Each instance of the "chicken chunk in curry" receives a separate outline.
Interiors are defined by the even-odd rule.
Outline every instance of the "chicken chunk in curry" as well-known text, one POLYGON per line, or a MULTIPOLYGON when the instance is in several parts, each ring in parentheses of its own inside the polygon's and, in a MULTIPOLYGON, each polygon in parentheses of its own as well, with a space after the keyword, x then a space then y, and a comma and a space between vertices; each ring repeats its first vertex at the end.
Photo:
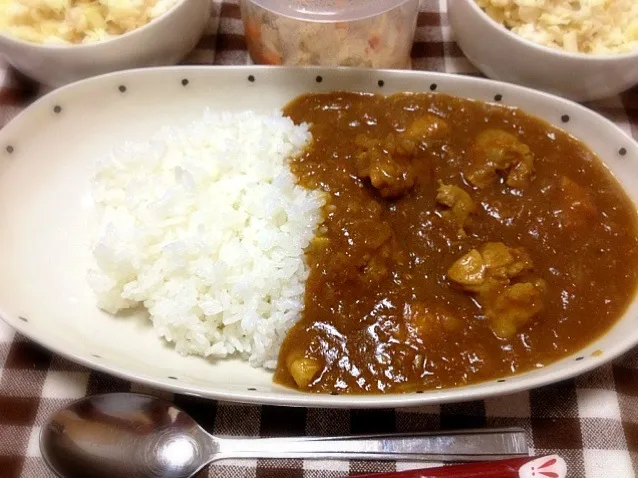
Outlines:
POLYGON ((410 121, 408 127, 399 135, 402 139, 411 141, 419 145, 423 145, 429 141, 445 138, 449 133, 449 126, 445 120, 432 114, 423 114, 410 121))
POLYGON ((485 314, 491 320, 493 332, 500 337, 511 337, 521 327, 542 310, 544 283, 540 278, 523 281, 524 277, 531 272, 533 265, 528 253, 522 248, 511 248, 500 242, 483 244, 479 249, 473 249, 455 262, 449 269, 447 275, 450 280, 462 289, 475 295, 485 314))
POLYGON ((410 122, 405 130, 390 133, 382 140, 361 134, 356 137, 356 144, 361 150, 356 157, 356 175, 363 179, 369 179, 371 186, 376 189, 383 198, 393 198, 401 196, 407 193, 414 187, 416 179, 415 162, 420 161, 420 154, 430 141, 438 141, 450 132, 447 123, 433 115, 429 114, 420 116, 410 122))
POLYGON ((530 148, 519 140, 516 136, 501 129, 487 129, 478 134, 471 150, 472 161, 466 173, 467 178, 475 187, 484 188, 497 181, 500 172, 504 174, 506 184, 513 188, 523 188, 531 181, 534 171, 534 160, 530 148))
POLYGON ((586 147, 567 134, 519 110, 437 94, 398 94, 387 97, 348 92, 304 95, 286 107, 285 112, 295 123, 309 123, 314 142, 289 165, 302 187, 323 189, 330 198, 321 230, 306 252, 309 275, 306 283, 304 308, 300 320, 289 330, 281 348, 275 378, 277 382, 303 391, 321 393, 369 393, 410 392, 456 386, 491 380, 542 366, 575 352, 600 336, 621 316, 635 295, 638 278, 638 222, 634 205, 598 159, 586 147))
POLYGON ((458 226, 459 237, 466 237, 464 227, 471 213, 474 212, 475 206, 470 194, 465 191, 461 188, 453 185, 446 185, 441 182, 437 191, 436 200, 441 205, 447 206, 449 210, 445 211, 444 216, 449 218, 458 226))
POLYGON ((301 388, 304 388, 310 385, 322 367, 317 359, 301 356, 296 356, 292 355, 288 357, 287 364, 289 371, 297 386, 301 388))
POLYGON ((372 187, 378 190, 381 196, 385 198, 400 196, 411 190, 415 183, 415 179, 411 162, 416 146, 410 141, 402 141, 394 135, 389 135, 383 142, 362 136, 357 137, 357 144, 363 149, 357 156, 357 175, 364 179, 369 179, 372 187))

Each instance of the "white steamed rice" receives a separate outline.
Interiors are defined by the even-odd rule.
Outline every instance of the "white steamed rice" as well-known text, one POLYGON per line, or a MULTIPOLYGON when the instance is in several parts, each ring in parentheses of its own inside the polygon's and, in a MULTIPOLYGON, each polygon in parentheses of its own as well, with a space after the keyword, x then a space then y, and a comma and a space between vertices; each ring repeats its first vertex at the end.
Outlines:
POLYGON ((148 311, 158 334, 174 344, 179 353, 218 357, 238 354, 257 366, 274 367, 280 345, 287 331, 297 320, 303 307, 305 281, 308 271, 304 262, 304 252, 321 220, 322 193, 299 187, 288 167, 288 159, 299 153, 312 138, 306 125, 297 126, 279 112, 267 116, 249 112, 235 114, 207 112, 201 120, 187 126, 160 131, 148 144, 127 144, 101 162, 94 178, 93 197, 98 212, 99 232, 93 250, 96 267, 89 271, 89 283, 97 295, 99 307, 111 313, 143 304, 148 311))

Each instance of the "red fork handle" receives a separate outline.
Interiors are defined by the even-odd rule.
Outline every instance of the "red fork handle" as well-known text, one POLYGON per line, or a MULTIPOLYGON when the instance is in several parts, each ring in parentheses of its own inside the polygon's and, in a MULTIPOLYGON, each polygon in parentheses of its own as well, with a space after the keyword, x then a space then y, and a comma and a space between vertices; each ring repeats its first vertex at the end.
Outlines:
POLYGON ((566 468, 563 460, 555 455, 547 457, 537 457, 519 458, 490 462, 472 463, 406 471, 367 475, 356 475, 356 478, 529 478, 566 478, 566 468), (531 471, 522 470, 522 466, 535 461, 534 465, 538 464, 532 476, 531 471), (557 467, 549 467, 547 463, 561 466, 557 467))

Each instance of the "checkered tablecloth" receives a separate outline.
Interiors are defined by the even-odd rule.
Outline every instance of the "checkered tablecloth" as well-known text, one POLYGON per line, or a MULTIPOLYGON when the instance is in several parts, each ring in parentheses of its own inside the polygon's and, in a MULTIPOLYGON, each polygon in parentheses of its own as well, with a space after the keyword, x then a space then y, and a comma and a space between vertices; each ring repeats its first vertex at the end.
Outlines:
MULTIPOLYGON (((208 401, 150 390, 74 364, 41 348, 0 322, 0 476, 5 478, 22 477, 36 478, 53 476, 46 468, 39 454, 38 437, 41 425, 51 412, 72 400, 95 393, 133 390, 158 394, 173 400, 190 413, 208 430, 216 434, 255 436, 299 435, 323 435, 376 432, 415 431, 477 427, 521 426, 526 430, 533 451, 536 455, 557 453, 567 460, 570 477, 627 478, 638 476, 638 348, 618 360, 586 375, 552 386, 504 397, 453 405, 432 406, 412 409, 364 411, 302 409, 250 406, 208 401)), ((389 471, 417 467, 411 463, 386 463, 248 460, 222 462, 201 473, 201 477, 311 478, 340 477, 364 472, 389 471)), ((424 0, 421 5, 413 54, 413 68, 477 75, 453 41, 445 10, 445 0, 424 0)), ((221 65, 248 63, 238 4, 216 0, 208 31, 186 63, 221 65)), ((0 62, 0 121, 2 125, 46 90, 0 62)), ((638 86, 625 94, 589 105, 638 138, 638 86)))

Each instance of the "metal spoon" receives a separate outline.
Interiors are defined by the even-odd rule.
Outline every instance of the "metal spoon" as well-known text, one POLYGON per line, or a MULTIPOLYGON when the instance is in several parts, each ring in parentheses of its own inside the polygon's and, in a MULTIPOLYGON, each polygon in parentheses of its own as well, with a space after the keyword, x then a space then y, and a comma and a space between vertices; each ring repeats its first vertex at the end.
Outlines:
POLYGON ((55 413, 43 427, 40 438, 42 456, 51 469, 63 478, 108 477, 146 478, 190 478, 210 462, 230 458, 264 458, 353 459, 432 461, 470 461, 493 460, 527 456, 528 452, 524 430, 518 429, 473 430, 456 432, 339 437, 252 438, 222 438, 209 435, 186 413, 167 401, 150 396, 126 393, 91 396, 75 402, 55 413))

